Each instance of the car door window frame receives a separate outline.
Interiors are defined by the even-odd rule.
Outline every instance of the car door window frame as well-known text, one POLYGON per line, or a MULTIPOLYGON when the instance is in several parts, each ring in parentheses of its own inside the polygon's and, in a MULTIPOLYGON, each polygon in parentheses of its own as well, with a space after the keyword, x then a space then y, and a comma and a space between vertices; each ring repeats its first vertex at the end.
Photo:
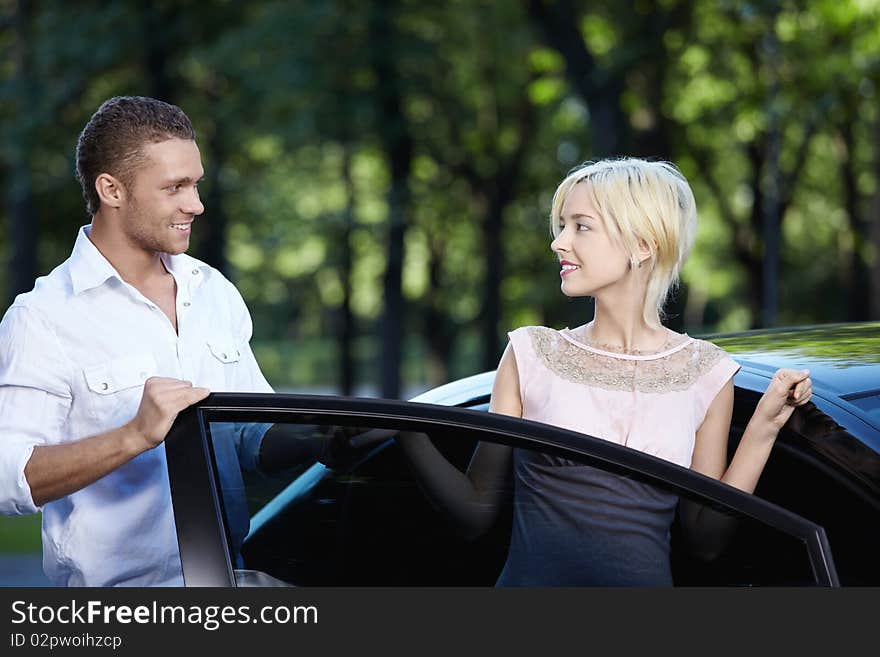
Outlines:
POLYGON ((498 443, 596 463, 606 471, 631 474, 650 484, 659 484, 677 492, 690 493, 781 530, 804 541, 817 585, 838 586, 838 579, 825 532, 820 526, 766 501, 668 461, 591 436, 537 422, 466 409, 415 402, 293 394, 215 393, 179 414, 165 441, 169 477, 183 574, 186 586, 235 586, 235 575, 229 553, 229 544, 209 427, 210 422, 287 422, 307 416, 310 424, 352 423, 365 426, 423 429, 432 425, 490 432, 498 443))

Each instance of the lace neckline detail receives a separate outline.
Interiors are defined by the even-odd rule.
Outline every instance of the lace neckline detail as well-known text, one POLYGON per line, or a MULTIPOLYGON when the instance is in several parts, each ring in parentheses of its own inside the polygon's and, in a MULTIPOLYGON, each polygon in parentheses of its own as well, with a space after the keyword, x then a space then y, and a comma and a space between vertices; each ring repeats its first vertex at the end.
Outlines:
POLYGON ((631 352, 625 351, 618 347, 611 345, 587 342, 580 337, 576 336, 572 330, 566 327, 558 332, 565 340, 578 347, 597 354, 627 360, 652 360, 662 358, 675 353, 692 343, 694 339, 685 333, 680 335, 668 330, 667 340, 659 349, 651 351, 634 350, 631 352))
POLYGON ((557 330, 544 327, 527 327, 528 334, 533 352, 548 370, 567 381, 612 391, 629 391, 647 393, 666 393, 686 390, 692 387, 696 381, 726 356, 724 351, 711 343, 685 336, 676 341, 679 336, 672 334, 674 345, 651 355, 628 355, 601 351, 582 342, 571 336, 568 330, 557 330))

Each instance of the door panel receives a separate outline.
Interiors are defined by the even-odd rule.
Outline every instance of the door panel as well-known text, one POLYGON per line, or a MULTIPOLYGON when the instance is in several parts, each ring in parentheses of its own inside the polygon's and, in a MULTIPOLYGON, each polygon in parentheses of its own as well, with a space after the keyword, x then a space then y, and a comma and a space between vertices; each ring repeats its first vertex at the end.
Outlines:
MULTIPOLYGON (((592 457, 547 449, 516 449, 507 478, 500 489, 497 516, 486 535, 469 539, 447 510, 424 492, 416 469, 390 433, 398 428, 421 429, 447 459, 464 472, 477 443, 504 443, 505 437, 487 429, 445 426, 437 421, 372 421, 357 416, 334 425, 318 425, 313 414, 285 414, 283 422, 274 422, 275 433, 292 441, 316 440, 317 451, 295 449, 301 461, 276 464, 269 474, 243 471, 239 480, 219 474, 237 466, 221 460, 214 464, 230 562, 234 568, 260 571, 294 585, 492 586, 496 584, 537 586, 668 585, 703 586, 814 585, 817 580, 807 541, 772 524, 720 506, 717 502, 592 457), (368 435, 386 436, 348 449, 326 449, 334 434, 368 435), (246 507, 251 517, 243 528, 236 511, 246 507)), ((215 456, 234 452, 217 442, 230 440, 248 422, 208 422, 206 434, 215 456)))
MULTIPOLYGON (((842 585, 877 585, 880 581, 880 562, 876 559, 880 549, 880 499, 876 483, 880 469, 880 457, 816 405, 811 403, 796 412, 781 432, 755 491, 757 496, 788 509, 822 526, 834 548, 835 561, 842 585)), ((735 451, 760 395, 738 390, 728 449, 730 457, 735 451)))

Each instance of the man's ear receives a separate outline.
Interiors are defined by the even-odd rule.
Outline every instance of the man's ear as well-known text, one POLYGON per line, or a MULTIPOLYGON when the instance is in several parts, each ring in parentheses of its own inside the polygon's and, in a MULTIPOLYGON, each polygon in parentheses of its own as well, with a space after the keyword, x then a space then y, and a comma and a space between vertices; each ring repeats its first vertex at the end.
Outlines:
POLYGON ((95 185, 96 191, 102 205, 104 205, 115 208, 119 208, 126 199, 126 189, 118 179, 111 175, 106 173, 100 173, 95 180, 95 185))

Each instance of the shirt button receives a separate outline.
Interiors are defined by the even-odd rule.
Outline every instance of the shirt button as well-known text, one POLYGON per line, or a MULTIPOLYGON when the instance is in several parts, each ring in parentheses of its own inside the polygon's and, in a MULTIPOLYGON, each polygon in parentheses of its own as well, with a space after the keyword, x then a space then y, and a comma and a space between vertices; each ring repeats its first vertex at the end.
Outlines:
POLYGON ((227 354, 223 353, 222 352, 221 356, 223 360, 226 360, 227 358, 227 354))
POLYGON ((101 384, 101 389, 103 390, 107 390, 109 386, 108 385, 106 382, 101 384))
POLYGON ((142 380, 146 379, 147 377, 147 373, 143 371, 139 373, 139 375, 142 380))
POLYGON ((182 303, 184 307, 189 307, 191 305, 190 302, 186 301, 182 303))
POLYGON ((195 269, 191 271, 192 275, 198 275, 198 269, 195 269))

